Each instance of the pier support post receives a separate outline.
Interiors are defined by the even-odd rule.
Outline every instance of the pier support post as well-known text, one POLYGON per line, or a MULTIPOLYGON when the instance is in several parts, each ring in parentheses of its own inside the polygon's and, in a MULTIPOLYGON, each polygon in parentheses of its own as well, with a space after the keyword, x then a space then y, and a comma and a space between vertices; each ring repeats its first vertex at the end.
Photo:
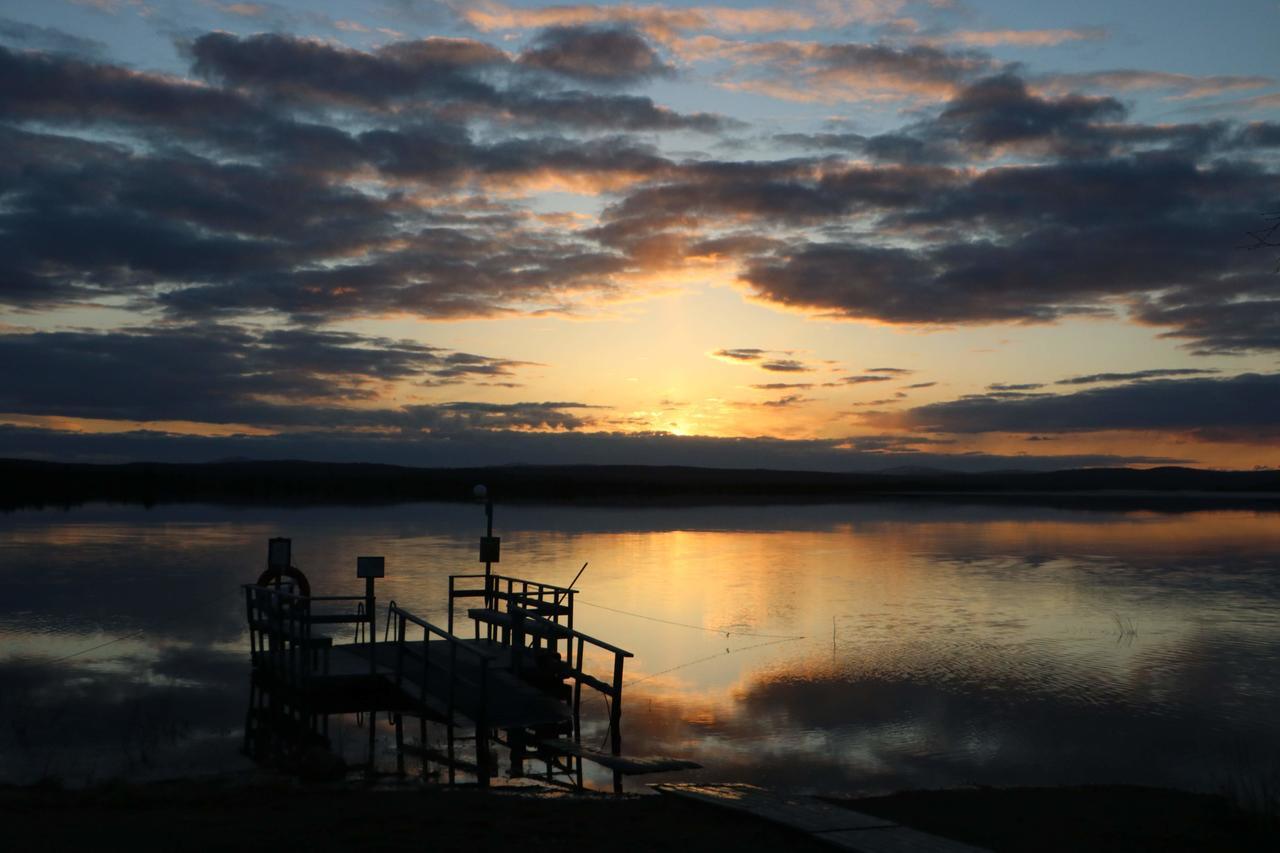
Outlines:
POLYGON ((397 757, 397 774, 404 777, 405 771, 404 748, 404 733, 403 718, 402 714, 397 712, 394 716, 395 734, 397 757))
POLYGON ((477 772, 477 782, 480 788, 489 788, 490 780, 490 770, 491 760, 488 739, 489 732, 483 721, 479 721, 476 728, 475 745, 477 772))
MULTIPOLYGON (((615 654, 615 663, 613 681, 613 701, 610 711, 611 752, 615 756, 621 756, 621 737, 620 722, 622 707, 623 672, 624 660, 622 654, 615 654)), ((615 769, 614 774, 614 792, 622 794, 622 774, 615 769)))

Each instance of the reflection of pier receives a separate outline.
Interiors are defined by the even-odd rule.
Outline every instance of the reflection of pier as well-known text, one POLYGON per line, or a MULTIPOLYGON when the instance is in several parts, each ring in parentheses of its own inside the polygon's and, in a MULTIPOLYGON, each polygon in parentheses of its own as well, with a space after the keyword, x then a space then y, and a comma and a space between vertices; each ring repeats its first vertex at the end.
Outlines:
POLYGON ((620 753, 624 663, 631 653, 573 628, 575 590, 513 577, 489 574, 450 576, 448 624, 441 628, 391 602, 385 642, 377 639, 372 577, 365 597, 306 596, 275 585, 244 586, 253 665, 254 691, 245 735, 246 750, 258 756, 282 744, 293 751, 309 742, 324 743, 331 714, 368 713, 369 757, 373 763, 374 717, 379 710, 393 714, 399 768, 403 771, 406 753, 444 765, 452 782, 458 770, 474 774, 482 786, 496 773, 492 744, 509 749, 512 776, 523 776, 526 761, 537 760, 545 764, 544 781, 581 787, 584 759, 613 770, 615 790, 621 790, 622 776, 698 766, 689 761, 627 758, 620 753), (581 710, 584 690, 602 693, 609 708, 608 753, 582 744, 581 710), (455 607, 459 599, 479 599, 480 606, 466 610, 473 636, 465 639, 453 633, 455 607), (367 627, 364 640, 340 645, 322 631, 340 624, 355 624, 357 636, 367 627), (442 724, 447 735, 443 751, 427 745, 427 722, 442 724), (405 717, 418 718, 419 744, 405 743, 405 717), (471 742, 470 755, 460 754, 459 741, 471 742), (604 663, 602 669, 589 672, 587 660, 604 663))

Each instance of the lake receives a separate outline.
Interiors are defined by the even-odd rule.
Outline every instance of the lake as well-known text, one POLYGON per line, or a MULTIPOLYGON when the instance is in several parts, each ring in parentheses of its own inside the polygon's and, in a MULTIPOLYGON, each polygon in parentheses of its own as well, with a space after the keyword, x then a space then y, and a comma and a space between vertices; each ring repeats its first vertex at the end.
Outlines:
MULTIPOLYGON (((900 788, 1121 782, 1212 790, 1280 767, 1280 513, 1236 510, 1166 513, 900 501, 808 506, 607 507, 498 505, 495 532, 503 537, 500 572, 566 585, 585 561, 575 627, 630 649, 622 731, 625 753, 691 757, 706 768, 669 777, 689 781, 750 781, 819 792, 881 792, 900 788)), ((150 778, 236 772, 251 766, 238 754, 250 688, 242 585, 264 568, 268 537, 292 536, 294 561, 309 576, 315 594, 360 594, 355 557, 385 555, 388 577, 379 583, 379 632, 388 600, 443 623, 448 574, 474 572, 483 508, 455 503, 385 507, 233 508, 200 505, 104 506, 0 515, 0 781, 27 782, 52 776, 74 785, 115 777, 150 778)), ((352 718, 330 730, 336 749, 359 761, 365 735, 352 718)), ((604 736, 605 708, 597 698, 583 740, 604 736)), ((388 770, 395 761, 383 720, 378 765, 388 770)))

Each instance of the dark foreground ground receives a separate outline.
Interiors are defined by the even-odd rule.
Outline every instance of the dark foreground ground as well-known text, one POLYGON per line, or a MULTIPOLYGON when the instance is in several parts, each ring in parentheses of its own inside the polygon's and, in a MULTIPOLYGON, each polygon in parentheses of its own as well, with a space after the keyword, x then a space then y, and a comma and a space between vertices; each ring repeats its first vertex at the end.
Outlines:
MULTIPOLYGON (((543 797, 462 789, 361 790, 184 782, 149 785, 112 785, 85 791, 0 787, 0 847, 11 850, 178 850, 287 850, 600 851, 803 851, 828 849, 796 833, 733 813, 668 797, 543 797)), ((1280 830, 1273 824, 1236 812, 1221 798, 1163 790, 1126 787, 914 792, 870 799, 839 801, 853 808, 998 851, 1280 851, 1280 830)))
POLYGON ((1243 813, 1222 797, 1163 789, 1131 786, 1086 786, 1066 788, 978 789, 906 792, 884 797, 839 802, 857 810, 996 851, 1038 851, 1046 853, 1118 851, 1280 851, 1280 827, 1274 820, 1243 813))

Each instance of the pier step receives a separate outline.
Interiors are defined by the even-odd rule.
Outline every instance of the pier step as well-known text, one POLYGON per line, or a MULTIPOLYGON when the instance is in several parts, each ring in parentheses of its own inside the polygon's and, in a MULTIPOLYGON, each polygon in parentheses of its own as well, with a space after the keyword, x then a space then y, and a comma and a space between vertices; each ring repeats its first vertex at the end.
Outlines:
POLYGON ((455 769, 471 773, 477 773, 479 769, 475 763, 455 756, 451 758, 446 751, 430 747, 426 747, 415 744, 406 743, 401 748, 405 754, 411 755, 448 766, 452 765, 455 769))
POLYGON ((625 775, 637 775, 691 769, 701 769, 702 765, 689 760, 654 756, 645 757, 619 756, 586 747, 572 741, 549 739, 538 740, 539 747, 565 755, 573 755, 588 760, 625 775))
POLYGON ((841 849, 861 853, 991 853, 985 849, 921 832, 893 822, 823 802, 810 797, 786 795, 753 785, 737 783, 702 784, 658 783, 650 786, 658 792, 745 813, 807 833, 810 837, 841 849))
MULTIPOLYGON (((519 627, 525 634, 546 639, 562 640, 572 638, 573 634, 572 630, 547 619, 536 616, 528 615, 519 619, 519 627)), ((490 624, 511 630, 517 626, 517 619, 512 614, 487 608, 468 609, 468 617, 476 621, 490 624)))

